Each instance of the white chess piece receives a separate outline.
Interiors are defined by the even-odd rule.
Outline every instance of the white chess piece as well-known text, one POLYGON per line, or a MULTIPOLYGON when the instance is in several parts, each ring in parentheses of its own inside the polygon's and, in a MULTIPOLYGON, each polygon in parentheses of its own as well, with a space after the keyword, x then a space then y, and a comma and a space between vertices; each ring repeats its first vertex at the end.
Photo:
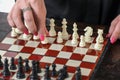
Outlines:
POLYGON ((77 24, 75 22, 73 25, 73 34, 75 34, 77 39, 79 38, 79 36, 77 32, 78 31, 77 24))
POLYGON ((29 29, 28 30, 28 26, 26 22, 24 20, 24 23, 26 27, 27 28, 29 33, 31 33, 29 29))
POLYGON ((24 33, 17 28, 15 28, 15 32, 18 34, 21 34, 24 33))
POLYGON ((55 28, 55 21, 52 17, 52 19, 50 19, 50 26, 49 35, 52 36, 56 36, 56 32, 54 26, 55 28))
POLYGON ((77 35, 73 33, 72 38, 71 44, 76 45, 78 43, 77 36, 77 35))
POLYGON ((37 35, 38 36, 34 35, 33 36, 33 40, 39 40, 39 36, 37 35))
POLYGON ((86 45, 85 40, 83 35, 81 35, 80 40, 79 46, 81 47, 85 47, 86 45))
POLYGON ((17 33, 15 31, 15 27, 14 29, 12 26, 11 37, 17 37, 17 33))
POLYGON ((45 35, 44 38, 44 40, 40 42, 43 44, 47 44, 48 43, 48 39, 45 35))
POLYGON ((93 33, 93 31, 92 27, 88 26, 84 29, 85 33, 85 42, 90 43, 91 43, 92 39, 92 37, 91 37, 93 33))
POLYGON ((101 44, 99 42, 99 38, 97 38, 96 41, 94 48, 97 50, 101 50, 102 48, 101 44))
POLYGON ((23 39, 29 39, 30 37, 29 33, 28 35, 24 33, 23 35, 23 39))
POLYGON ((67 29, 67 22, 65 18, 63 18, 62 25, 62 36, 64 40, 68 40, 68 37, 69 39, 68 33, 66 29, 67 29))
POLYGON ((103 29, 98 29, 98 34, 97 38, 99 38, 99 43, 103 43, 104 40, 103 35, 103 29))
POLYGON ((60 32, 58 32, 57 43, 62 43, 63 41, 62 37, 62 33, 60 32))

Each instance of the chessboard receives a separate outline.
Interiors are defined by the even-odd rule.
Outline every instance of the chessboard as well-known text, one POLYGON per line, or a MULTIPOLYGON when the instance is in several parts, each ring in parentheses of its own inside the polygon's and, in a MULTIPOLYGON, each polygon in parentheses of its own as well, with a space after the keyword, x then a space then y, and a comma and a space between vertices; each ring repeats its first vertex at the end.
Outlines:
MULTIPOLYGON (((29 35, 29 38, 23 38, 24 34, 20 34, 15 37, 11 37, 11 32, 1 41, 0 46, 1 63, 2 61, 4 66, 0 67, 0 78, 2 79, 9 80, 30 80, 31 74, 32 75, 34 71, 35 73, 33 66, 34 66, 33 62, 38 62, 39 64, 39 68, 42 70, 37 74, 39 78, 39 79, 36 80, 64 80, 62 79, 69 80, 79 80, 81 79, 76 79, 76 74, 80 73, 78 74, 80 75, 79 77, 83 80, 90 80, 96 70, 96 68, 101 61, 101 59, 106 52, 107 46, 109 42, 108 38, 104 37, 104 40, 102 44, 101 45, 102 47, 98 50, 95 49, 96 40, 97 36, 92 36, 91 41, 90 43, 85 43, 87 44, 83 47, 80 47, 79 45, 80 39, 78 39, 78 41, 75 45, 71 44, 72 39, 72 35, 70 34, 68 35, 68 39, 63 41, 62 43, 58 43, 57 40, 57 35, 55 36, 46 36, 48 43, 46 44, 41 44, 43 43, 39 40, 34 40, 32 34, 29 35), (16 76, 18 72, 20 58, 22 58, 22 60, 23 68, 26 64, 26 59, 28 60, 30 68, 30 70, 26 72, 24 71, 25 77, 20 79, 17 78, 16 76), (67 77, 63 76, 66 78, 59 79, 60 74, 60 71, 64 69, 65 66, 66 68, 66 73, 67 77), (8 68, 10 73, 10 75, 9 76, 5 76, 2 74, 5 70, 5 64, 9 66, 8 68), (16 65, 17 69, 13 70, 10 69, 11 61, 11 59, 14 59, 14 64, 16 65), (53 63, 56 67, 54 68, 57 74, 54 76, 52 76, 53 68, 53 63), (48 73, 49 74, 49 78, 51 79, 45 79, 46 77, 46 73, 48 77, 48 73), (8 63, 6 63, 6 60, 8 60, 8 63)), ((31 80, 35 80, 33 79, 31 79, 31 80)), ((24 70, 24 68, 22 69, 24 70)))

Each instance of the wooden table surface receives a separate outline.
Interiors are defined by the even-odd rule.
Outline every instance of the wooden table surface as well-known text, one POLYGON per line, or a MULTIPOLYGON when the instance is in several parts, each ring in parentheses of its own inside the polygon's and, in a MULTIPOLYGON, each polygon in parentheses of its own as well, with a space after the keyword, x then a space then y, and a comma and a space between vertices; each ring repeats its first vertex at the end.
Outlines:
MULTIPOLYGON (((112 45, 110 49, 106 55, 99 68, 95 77, 95 80, 120 80, 120 41, 119 40, 114 44, 112 45)), ((0 13, 0 41, 3 39, 10 30, 11 29, 9 25, 8 26, 7 17, 7 13, 0 13)))

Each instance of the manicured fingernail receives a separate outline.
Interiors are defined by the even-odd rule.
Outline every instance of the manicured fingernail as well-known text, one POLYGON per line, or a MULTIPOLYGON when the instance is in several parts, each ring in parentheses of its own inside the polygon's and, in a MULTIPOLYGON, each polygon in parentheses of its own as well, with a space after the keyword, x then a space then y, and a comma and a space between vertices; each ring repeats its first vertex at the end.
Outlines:
POLYGON ((106 38, 109 38, 110 36, 109 32, 106 36, 106 38))
POLYGON ((40 34, 40 40, 43 41, 44 39, 44 35, 42 34, 40 34))
POLYGON ((111 38, 110 40, 113 45, 116 41, 116 38, 112 37, 111 38))
POLYGON ((29 34, 27 29, 25 29, 24 32, 27 36, 29 34))
POLYGON ((37 36, 38 34, 38 32, 35 32, 34 35, 37 36))

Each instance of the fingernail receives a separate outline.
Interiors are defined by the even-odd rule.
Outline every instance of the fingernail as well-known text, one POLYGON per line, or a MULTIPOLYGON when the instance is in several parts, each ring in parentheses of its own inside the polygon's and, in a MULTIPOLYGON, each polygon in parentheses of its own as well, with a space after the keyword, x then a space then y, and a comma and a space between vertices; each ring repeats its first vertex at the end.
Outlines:
POLYGON ((27 29, 25 29, 24 32, 27 36, 29 34, 27 29))
POLYGON ((38 32, 35 32, 34 35, 37 36, 38 34, 38 32))
POLYGON ((44 39, 44 35, 42 34, 40 34, 40 40, 43 41, 44 39))
POLYGON ((109 32, 106 36, 106 38, 109 38, 110 37, 110 33, 109 32))
POLYGON ((110 40, 113 45, 116 41, 116 38, 112 37, 111 38, 110 40))

